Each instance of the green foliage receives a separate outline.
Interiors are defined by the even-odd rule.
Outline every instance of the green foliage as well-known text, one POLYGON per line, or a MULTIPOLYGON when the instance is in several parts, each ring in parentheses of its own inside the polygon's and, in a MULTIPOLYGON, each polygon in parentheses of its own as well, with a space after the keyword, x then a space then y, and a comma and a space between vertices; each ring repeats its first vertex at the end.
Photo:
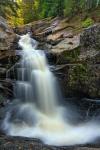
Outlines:
POLYGON ((72 17, 79 14, 83 12, 88 13, 88 11, 91 11, 91 9, 98 7, 100 3, 100 0, 15 0, 0 0, 0 14, 4 16, 8 16, 8 13, 11 17, 15 25, 16 23, 16 26, 19 22, 20 24, 24 23, 25 24, 31 22, 35 20, 41 19, 49 17, 54 17, 58 16, 62 17, 65 16, 63 17, 69 16, 67 17, 72 17), (18 7, 19 5, 20 9, 20 10, 17 9, 18 7), (15 16, 15 18, 12 17, 13 16, 15 16), (16 9, 17 11, 17 13, 16 14, 16 9), (18 16, 15 15, 19 14, 18 15, 18 16))
POLYGON ((82 22, 82 27, 86 28, 92 25, 94 22, 91 18, 88 18, 82 22))
POLYGON ((70 0, 70 2, 67 0, 65 0, 65 4, 64 13, 65 16, 71 15, 73 11, 73 7, 74 3, 73 5, 73 0, 70 0))
POLYGON ((90 9, 98 7, 100 4, 100 0, 86 0, 88 1, 82 0, 72 0, 68 1, 70 0, 65 0, 65 5, 64 12, 65 16, 73 16, 77 14, 78 13, 90 10, 90 9))
POLYGON ((17 10, 18 6, 17 2, 16 2, 13 0, 0 0, 0 15, 4 16, 2 17, 7 17, 5 18, 12 16, 10 15, 14 16, 17 16, 17 10))
POLYGON ((64 0, 54 0, 56 1, 52 0, 46 0, 48 1, 44 0, 39 0, 39 4, 40 16, 42 18, 53 16, 53 17, 58 16, 63 16, 64 12, 63 14, 64 10, 63 11, 64 8, 64 0))
POLYGON ((87 0, 85 5, 86 9, 91 9, 99 6, 100 2, 100 0, 87 0))

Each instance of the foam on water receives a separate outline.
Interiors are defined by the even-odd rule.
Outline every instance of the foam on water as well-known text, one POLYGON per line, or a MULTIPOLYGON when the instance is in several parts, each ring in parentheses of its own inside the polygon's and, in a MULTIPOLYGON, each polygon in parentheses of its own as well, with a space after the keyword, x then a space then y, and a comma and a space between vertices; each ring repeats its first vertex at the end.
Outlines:
POLYGON ((8 135, 15 136, 19 136, 32 137, 41 139, 44 143, 52 145, 59 145, 57 146, 65 145, 84 144, 90 142, 91 142, 100 136, 100 129, 99 125, 92 121, 86 123, 75 125, 70 123, 67 117, 64 117, 64 114, 70 113, 63 107, 59 106, 59 100, 57 99, 61 98, 59 92, 57 91, 56 82, 57 82, 54 76, 50 71, 48 66, 44 52, 39 50, 35 50, 37 45, 36 41, 30 38, 29 34, 25 35, 21 36, 19 43, 20 45, 23 49, 23 54, 21 62, 21 67, 18 72, 18 80, 15 85, 15 90, 14 90, 17 100, 18 98, 18 103, 13 106, 12 104, 12 109, 8 111, 2 125, 3 129, 6 133, 8 135))

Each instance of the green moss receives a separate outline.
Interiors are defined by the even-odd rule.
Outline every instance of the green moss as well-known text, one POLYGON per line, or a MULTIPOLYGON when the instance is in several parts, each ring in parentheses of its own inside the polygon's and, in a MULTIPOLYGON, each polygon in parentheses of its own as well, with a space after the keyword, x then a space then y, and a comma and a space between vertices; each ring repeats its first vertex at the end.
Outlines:
POLYGON ((77 65, 72 67, 70 71, 69 80, 69 84, 71 87, 77 85, 75 84, 80 84, 78 83, 83 84, 84 83, 88 80, 89 74, 88 67, 86 63, 82 64, 77 64, 77 65))
POLYGON ((82 23, 82 27, 85 28, 86 28, 92 25, 94 22, 91 18, 89 18, 85 19, 82 23))
POLYGON ((78 57, 80 53, 80 47, 76 47, 78 48, 73 49, 75 50, 64 52, 63 56, 64 54, 64 60, 69 62, 71 62, 69 63, 74 62, 78 60, 78 57))

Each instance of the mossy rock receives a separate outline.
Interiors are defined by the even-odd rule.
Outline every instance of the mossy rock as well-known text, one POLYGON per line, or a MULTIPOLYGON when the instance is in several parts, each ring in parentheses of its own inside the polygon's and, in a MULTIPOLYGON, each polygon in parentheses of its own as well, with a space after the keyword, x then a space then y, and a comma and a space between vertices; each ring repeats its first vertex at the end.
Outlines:
POLYGON ((71 90, 80 91, 81 91, 90 97, 100 97, 100 93, 99 80, 99 73, 97 73, 98 71, 95 65, 94 64, 94 68, 92 65, 85 63, 81 63, 83 64, 78 64, 72 67, 71 66, 68 72, 68 86, 71 90))
POLYGON ((83 63, 85 64, 78 64, 75 66, 74 66, 70 69, 69 80, 69 86, 73 87, 74 86, 78 84, 80 82, 81 85, 83 81, 84 82, 86 80, 88 80, 89 72, 87 65, 88 64, 83 63))
POLYGON ((70 51, 65 51, 57 55, 57 64, 71 63, 77 62, 80 60, 78 58, 80 54, 80 47, 78 47, 70 51))

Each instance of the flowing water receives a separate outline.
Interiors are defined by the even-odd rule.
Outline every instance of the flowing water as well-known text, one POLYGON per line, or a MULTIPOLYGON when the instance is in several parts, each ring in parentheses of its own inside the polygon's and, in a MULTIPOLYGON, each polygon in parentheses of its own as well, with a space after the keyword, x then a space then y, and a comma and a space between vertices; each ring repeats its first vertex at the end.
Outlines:
POLYGON ((86 123, 82 123, 75 126, 76 125, 70 123, 68 119, 66 114, 69 114, 68 109, 63 107, 64 106, 60 106, 59 99, 61 100, 62 99, 59 91, 57 87, 57 82, 54 76, 50 70, 48 64, 47 64, 45 55, 43 51, 37 50, 36 51, 37 42, 34 40, 30 38, 29 34, 27 34, 20 37, 19 44, 22 48, 23 55, 20 63, 21 65, 17 72, 18 78, 15 85, 14 92, 16 96, 15 104, 14 102, 11 106, 11 109, 7 112, 6 116, 3 122, 3 129, 6 133, 8 135, 15 136, 19 136, 32 137, 41 139, 44 143, 52 145, 67 145, 82 144, 93 141, 95 139, 100 135, 100 127, 95 122, 91 121, 86 123))

